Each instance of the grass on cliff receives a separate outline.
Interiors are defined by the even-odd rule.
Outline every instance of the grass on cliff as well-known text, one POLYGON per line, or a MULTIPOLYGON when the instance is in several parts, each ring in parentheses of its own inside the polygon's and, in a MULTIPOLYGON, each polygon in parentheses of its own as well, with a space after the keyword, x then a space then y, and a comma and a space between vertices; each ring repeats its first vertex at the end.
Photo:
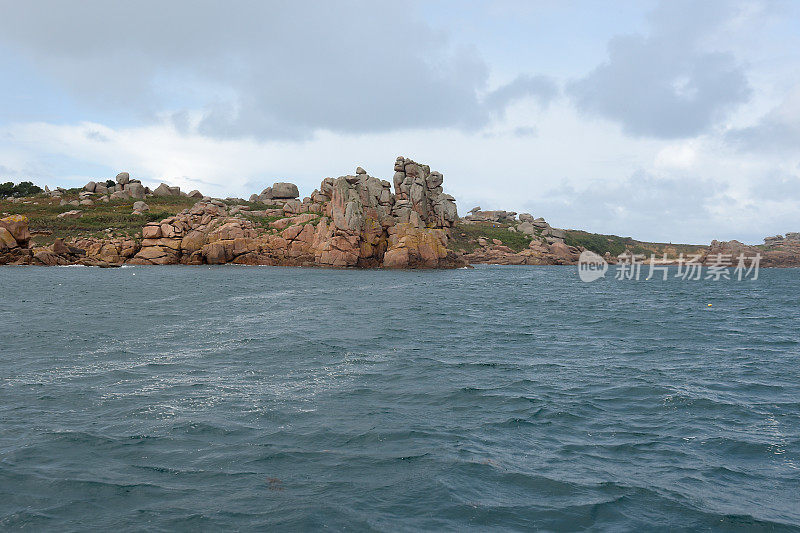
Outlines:
POLYGON ((231 198, 227 198, 222 200, 226 205, 231 206, 246 206, 253 210, 283 209, 281 205, 266 204, 259 202, 252 202, 248 200, 231 198))
POLYGON ((508 225, 493 223, 487 223, 479 222, 477 223, 457 223, 452 229, 451 234, 452 238, 449 242, 448 246, 456 251, 470 253, 481 246, 477 243, 477 238, 484 238, 491 243, 492 239, 497 239, 516 252, 522 251, 528 247, 532 239, 523 233, 510 231, 508 225))
MULTIPOLYGON (((194 205, 195 199, 184 197, 149 197, 144 200, 151 209, 142 215, 132 215, 132 205, 136 200, 115 200, 107 203, 101 202, 94 197, 95 204, 90 206, 59 205, 60 199, 41 195, 26 198, 21 203, 13 203, 9 200, 0 200, 0 215, 21 214, 28 217, 30 230, 36 243, 41 244, 48 244, 58 237, 63 238, 99 236, 109 229, 117 234, 140 235, 141 227, 148 222, 161 220, 194 205), (82 216, 76 219, 58 218, 57 215, 72 210, 82 210, 82 216)), ((63 197, 67 202, 78 199, 78 192, 70 192, 63 197)))
POLYGON ((697 253, 706 247, 699 245, 678 244, 666 243, 657 243, 638 241, 630 237, 622 237, 614 235, 597 234, 575 230, 566 230, 565 242, 568 245, 582 247, 602 255, 608 252, 614 257, 627 252, 638 254, 643 254, 648 257, 652 254, 661 255, 666 253, 671 257, 682 253, 686 254, 697 253))
MULTIPOLYGON (((571 246, 582 247, 602 255, 608 252, 614 257, 626 252, 631 252, 635 254, 643 254, 648 257, 652 254, 662 255, 666 253, 671 257, 677 256, 681 253, 688 254, 697 253, 705 247, 698 245, 663 243, 655 243, 638 241, 630 237, 597 234, 575 230, 566 230, 565 243, 571 246)), ((457 251, 469 253, 480 247, 476 240, 483 238, 491 243, 492 239, 499 239, 506 246, 517 252, 528 247, 532 238, 522 233, 510 231, 508 225, 504 224, 483 222, 473 223, 462 223, 455 224, 452 229, 449 247, 457 251)))

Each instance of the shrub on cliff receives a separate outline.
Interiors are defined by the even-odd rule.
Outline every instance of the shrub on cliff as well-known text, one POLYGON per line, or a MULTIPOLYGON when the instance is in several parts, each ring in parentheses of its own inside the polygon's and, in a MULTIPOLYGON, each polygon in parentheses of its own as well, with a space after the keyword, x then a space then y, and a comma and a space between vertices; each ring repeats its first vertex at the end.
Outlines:
POLYGON ((41 188, 28 181, 23 181, 16 185, 11 182, 8 182, 0 184, 0 198, 13 197, 23 197, 30 196, 42 192, 41 188))

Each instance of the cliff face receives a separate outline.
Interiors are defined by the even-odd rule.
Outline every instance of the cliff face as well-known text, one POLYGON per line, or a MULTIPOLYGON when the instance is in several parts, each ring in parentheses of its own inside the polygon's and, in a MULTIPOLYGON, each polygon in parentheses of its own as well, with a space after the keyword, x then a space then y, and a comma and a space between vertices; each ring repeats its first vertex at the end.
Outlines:
POLYGON ((50 248, 23 252, 7 262, 34 264, 67 264, 76 262, 84 264, 225 264, 324 266, 328 267, 445 268, 467 265, 459 255, 447 249, 449 229, 458 217, 454 198, 442 192, 443 175, 409 159, 398 157, 395 163, 395 194, 391 189, 393 184, 368 175, 360 166, 354 175, 326 178, 310 196, 300 202, 296 185, 278 182, 254 198, 278 206, 267 209, 243 211, 222 201, 207 198, 173 216, 146 224, 142 229, 141 238, 76 238, 69 247, 59 240, 50 248), (253 221, 259 218, 268 221, 265 226, 253 221))
POLYGON ((741 253, 750 258, 760 253, 760 267, 800 267, 800 233, 787 233, 787 238, 766 237, 764 246, 754 246, 746 245, 738 241, 712 241, 704 259, 706 263, 711 262, 720 255, 733 257, 734 262, 741 253))

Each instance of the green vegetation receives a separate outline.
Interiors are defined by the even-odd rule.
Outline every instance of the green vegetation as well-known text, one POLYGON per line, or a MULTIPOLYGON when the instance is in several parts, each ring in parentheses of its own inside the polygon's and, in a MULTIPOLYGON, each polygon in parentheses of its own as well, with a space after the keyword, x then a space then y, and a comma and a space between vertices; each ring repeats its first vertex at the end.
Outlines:
POLYGON ((670 256, 676 256, 681 253, 687 254, 696 253, 705 247, 698 245, 655 243, 637 241, 630 237, 622 237, 611 235, 596 234, 575 230, 567 230, 565 238, 566 245, 582 247, 602 255, 608 252, 614 257, 626 252, 637 254, 643 254, 648 257, 652 254, 662 255, 666 253, 670 256))
POLYGON ((603 235, 590 233, 582 231, 575 231, 571 230, 566 232, 565 239, 565 244, 572 246, 582 247, 602 255, 608 252, 613 256, 617 256, 625 252, 626 250, 635 253, 651 253, 641 247, 630 237, 622 237, 611 235, 603 235))
POLYGON ((478 247, 477 238, 483 238, 490 242, 493 239, 499 239, 506 246, 517 252, 518 252, 528 247, 532 239, 528 235, 508 230, 509 225, 494 223, 458 223, 452 228, 450 246, 454 250, 468 253, 473 251, 478 247))
MULTIPOLYGON (((60 199, 43 196, 35 196, 15 203, 0 199, 0 214, 4 216, 12 214, 22 214, 28 217, 30 230, 34 235, 35 242, 45 244, 58 237, 64 238, 97 236, 109 229, 118 234, 136 235, 140 234, 142 226, 148 222, 161 220, 173 215, 195 204, 195 199, 183 197, 149 197, 145 200, 151 209, 142 215, 132 215, 134 199, 103 202, 94 197, 94 205, 60 205, 60 199), (76 219, 58 218, 57 215, 72 210, 79 210, 83 212, 81 217, 76 219)), ((78 194, 69 192, 62 197, 67 201, 78 200, 78 194)))
POLYGON ((225 199, 221 201, 230 206, 234 205, 243 206, 248 206, 252 210, 261 210, 278 209, 282 209, 283 206, 266 204, 258 202, 252 202, 247 200, 239 199, 225 199))
POLYGON ((34 195, 42 192, 41 188, 28 181, 23 181, 16 185, 11 182, 8 182, 0 184, 0 198, 17 197, 25 197, 34 195))
MULTIPOLYGON (((638 241, 630 237, 621 237, 613 235, 604 235, 575 230, 567 230, 565 236, 564 243, 570 246, 582 247, 602 255, 608 252, 614 257, 626 252, 637 254, 643 254, 648 257, 652 254, 660 255, 666 253, 671 257, 682 253, 686 254, 697 253, 705 246, 697 245, 654 243, 638 241)), ((522 233, 510 231, 509 225, 505 224, 485 222, 467 223, 462 222, 455 225, 451 232, 452 237, 449 246, 457 251, 469 253, 480 247, 477 241, 480 237, 490 242, 494 239, 498 239, 506 246, 517 252, 521 251, 528 247, 532 238, 522 233)))
POLYGON ((276 221, 287 217, 285 215, 275 216, 265 216, 255 215, 250 213, 246 211, 241 211, 240 213, 245 219, 249 220, 255 224, 253 225, 260 226, 265 228, 269 228, 269 224, 276 221))

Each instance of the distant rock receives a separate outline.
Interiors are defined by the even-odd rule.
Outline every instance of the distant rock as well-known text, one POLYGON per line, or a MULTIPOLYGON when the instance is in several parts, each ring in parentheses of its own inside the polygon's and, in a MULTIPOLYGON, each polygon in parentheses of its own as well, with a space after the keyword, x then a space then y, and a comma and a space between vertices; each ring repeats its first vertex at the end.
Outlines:
POLYGON ((51 247, 52 252, 59 255, 66 255, 70 253, 69 249, 61 238, 56 238, 54 242, 51 247))
POLYGON ((122 172, 116 175, 116 182, 121 185, 124 185, 130 182, 130 176, 128 172, 122 172))
POLYGON ((197 199, 202 199, 204 195, 197 190, 194 190, 188 193, 188 197, 194 198, 197 199))
POLYGON ((152 191, 153 196, 163 197, 172 196, 173 192, 169 186, 164 183, 162 183, 152 191))
POLYGON ((535 236, 535 228, 533 224, 532 224, 530 220, 526 220, 520 224, 516 226, 516 230, 529 236, 535 236))
POLYGON ((127 193, 130 198, 134 198, 140 200, 145 198, 146 194, 145 187, 141 183, 135 182, 130 182, 124 185, 123 192, 127 193))
POLYGON ((138 201, 133 203, 133 214, 141 215, 145 212, 149 211, 149 205, 143 201, 138 201))
POLYGON ((78 210, 69 210, 71 211, 64 212, 57 215, 57 218, 72 218, 70 219, 80 218, 82 215, 82 211, 78 210))
POLYGON ((293 199, 299 197, 299 192, 298 188, 295 184, 282 182, 277 182, 279 183, 274 183, 271 189, 271 194, 273 198, 280 199, 293 199))

